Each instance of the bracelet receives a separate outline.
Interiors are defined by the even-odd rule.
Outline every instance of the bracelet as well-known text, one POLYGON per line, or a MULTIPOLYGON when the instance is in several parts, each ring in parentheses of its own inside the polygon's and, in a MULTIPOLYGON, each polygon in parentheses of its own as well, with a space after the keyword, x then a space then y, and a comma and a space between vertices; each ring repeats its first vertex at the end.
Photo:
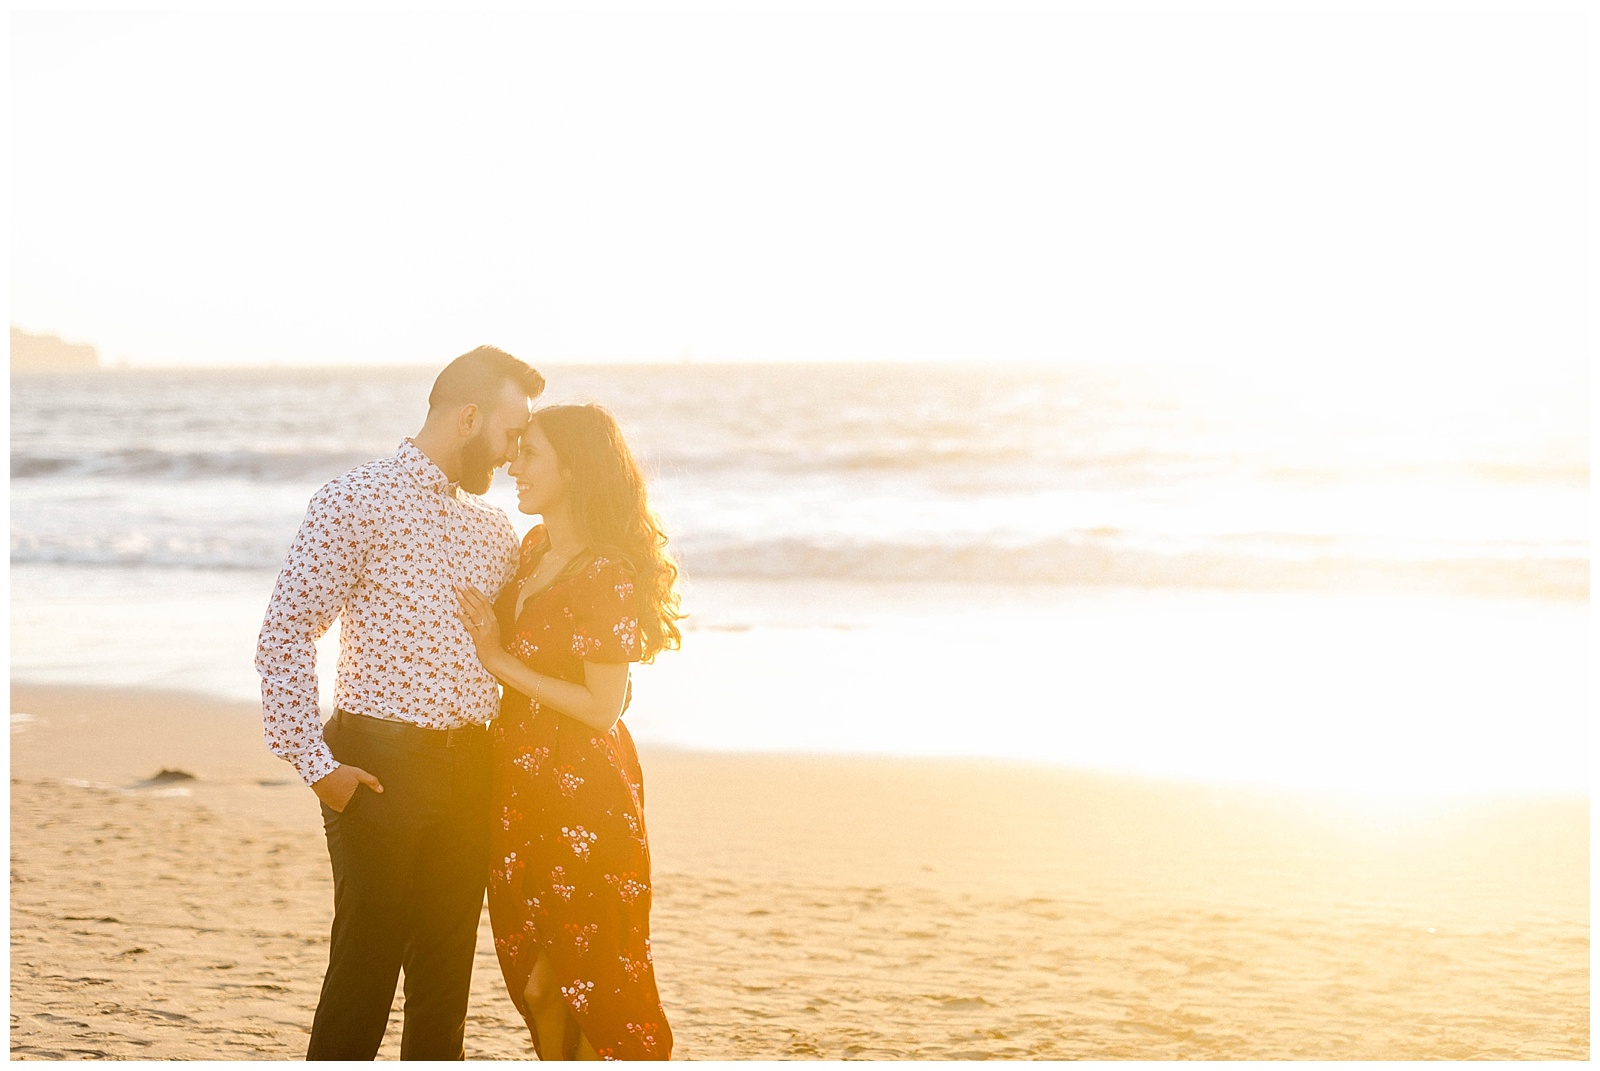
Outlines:
POLYGON ((534 674, 532 679, 533 681, 533 686, 530 693, 530 697, 536 703, 540 702, 539 693, 539 687, 541 680, 539 674, 534 674))

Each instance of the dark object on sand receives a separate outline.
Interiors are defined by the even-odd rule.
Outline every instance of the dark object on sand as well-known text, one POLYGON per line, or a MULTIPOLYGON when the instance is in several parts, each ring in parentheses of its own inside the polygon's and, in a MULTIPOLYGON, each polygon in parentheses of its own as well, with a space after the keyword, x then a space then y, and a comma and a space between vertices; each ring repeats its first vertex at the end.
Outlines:
POLYGON ((139 783, 138 787, 152 787, 197 780, 196 776, 185 771, 174 769, 162 768, 155 776, 139 783))

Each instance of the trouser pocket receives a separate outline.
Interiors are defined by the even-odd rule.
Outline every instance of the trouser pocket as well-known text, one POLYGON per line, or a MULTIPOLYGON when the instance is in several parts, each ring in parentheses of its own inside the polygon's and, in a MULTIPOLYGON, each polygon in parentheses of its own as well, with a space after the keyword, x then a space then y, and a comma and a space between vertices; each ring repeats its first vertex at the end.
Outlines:
MULTIPOLYGON (((387 793, 390 789, 388 778, 396 769, 395 756, 385 754, 386 749, 382 742, 352 729, 344 723, 342 717, 337 713, 324 727, 323 736, 333 756, 340 764, 359 768, 376 777, 387 793)), ((336 811, 325 803, 320 803, 325 828, 332 824, 367 810, 379 794, 359 782, 342 811, 336 811)))

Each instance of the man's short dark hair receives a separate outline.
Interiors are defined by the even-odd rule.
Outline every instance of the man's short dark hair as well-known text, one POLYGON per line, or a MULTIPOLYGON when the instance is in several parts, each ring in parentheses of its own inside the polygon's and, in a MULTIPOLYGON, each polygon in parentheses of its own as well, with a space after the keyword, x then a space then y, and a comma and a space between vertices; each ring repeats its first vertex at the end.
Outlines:
POLYGON ((545 389, 545 380, 534 368, 496 347, 480 346, 455 359, 443 369, 436 379, 429 397, 430 410, 443 406, 464 406, 472 403, 487 411, 498 403, 504 385, 511 382, 531 398, 537 398, 545 389))

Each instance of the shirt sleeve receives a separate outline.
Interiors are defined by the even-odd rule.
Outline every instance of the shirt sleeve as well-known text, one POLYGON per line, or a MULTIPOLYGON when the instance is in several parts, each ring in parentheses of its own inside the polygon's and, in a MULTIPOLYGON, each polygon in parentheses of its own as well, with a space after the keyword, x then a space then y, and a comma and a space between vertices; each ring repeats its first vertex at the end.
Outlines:
POLYGON ((275 585, 258 640, 255 664, 261 678, 263 730, 268 749, 291 763, 308 786, 339 767, 323 739, 316 668, 316 642, 328 631, 359 577, 366 551, 357 495, 336 480, 314 494, 275 585))

